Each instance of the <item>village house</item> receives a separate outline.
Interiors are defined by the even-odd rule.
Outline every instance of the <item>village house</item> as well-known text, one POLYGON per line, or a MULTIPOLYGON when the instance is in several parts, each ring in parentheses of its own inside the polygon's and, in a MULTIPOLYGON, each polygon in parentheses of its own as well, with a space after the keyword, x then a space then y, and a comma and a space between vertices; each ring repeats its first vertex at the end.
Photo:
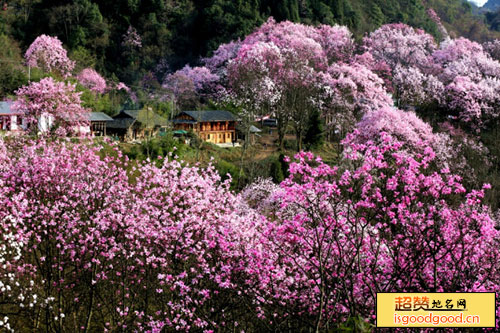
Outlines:
POLYGON ((140 140, 149 137, 158 135, 160 132, 165 131, 168 126, 168 120, 155 113, 150 109, 143 110, 122 110, 118 115, 114 116, 112 121, 107 122, 107 135, 116 136, 125 141, 136 140, 140 140))
POLYGON ((216 111, 183 111, 176 116, 173 120, 174 130, 183 130, 187 131, 191 130, 199 136, 202 140, 216 144, 227 143, 231 143, 236 141, 236 127, 237 121, 231 112, 218 110, 216 111))
POLYGON ((0 101, 0 131, 16 132, 23 131, 26 127, 26 121, 22 115, 22 112, 17 111, 12 108, 13 102, 7 101, 0 101))
POLYGON ((90 131, 92 136, 106 136, 107 134, 107 125, 109 122, 113 121, 113 118, 109 117, 109 116, 102 112, 92 112, 90 115, 90 131))

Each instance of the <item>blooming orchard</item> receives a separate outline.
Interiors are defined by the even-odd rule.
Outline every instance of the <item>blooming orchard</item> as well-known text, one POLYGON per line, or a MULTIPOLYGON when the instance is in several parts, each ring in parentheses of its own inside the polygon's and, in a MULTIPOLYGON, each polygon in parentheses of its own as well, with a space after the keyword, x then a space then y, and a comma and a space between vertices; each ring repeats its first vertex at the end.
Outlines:
POLYGON ((481 204, 483 190, 466 192, 458 177, 447 170, 433 171, 435 155, 430 146, 411 155, 397 138, 382 132, 377 140, 360 143, 350 135, 345 141, 345 155, 338 167, 330 167, 309 153, 300 153, 290 167, 290 177, 278 187, 269 185, 249 187, 240 198, 229 191, 229 180, 223 183, 213 168, 203 169, 183 165, 177 160, 165 160, 160 168, 148 161, 137 163, 124 158, 118 149, 102 158, 98 147, 59 141, 14 141, 5 143, 0 161, 2 239, 0 281, 3 289, 0 314, 12 307, 19 309, 7 318, 11 327, 44 327, 51 331, 105 329, 158 330, 164 328, 208 331, 240 324, 242 329, 257 330, 285 325, 297 329, 308 326, 319 331, 334 326, 353 316, 368 318, 373 314, 374 299, 376 291, 496 291, 498 287, 498 233, 486 207, 481 204))
POLYGON ((66 76, 70 74, 74 67, 74 61, 70 60, 67 55, 67 51, 63 47, 61 41, 56 37, 52 37, 45 35, 41 35, 35 39, 26 52, 25 57, 27 64, 32 67, 40 67, 45 71, 50 72, 54 70, 59 72, 63 75, 66 76))
MULTIPOLYGON (((309 119, 319 112, 331 130, 343 139, 334 166, 310 152, 299 152, 293 159, 287 158, 290 174, 280 185, 261 178, 238 194, 230 191, 230 178, 223 182, 213 166, 202 168, 171 157, 142 161, 129 160, 114 143, 80 143, 53 137, 0 139, 0 329, 44 331, 202 331, 332 331, 355 319, 373 326, 376 292, 500 292, 500 236, 492 210, 483 202, 491 186, 478 181, 464 152, 471 149, 487 164, 488 151, 475 133, 492 128, 499 116, 500 64, 497 60, 497 41, 483 46, 465 39, 445 39, 438 45, 431 35, 403 24, 385 25, 368 35, 357 46, 347 27, 313 26, 269 20, 243 40, 221 45, 210 58, 203 59, 204 67, 187 67, 166 76, 163 85, 180 105, 196 105, 204 99, 219 98, 240 108, 240 117, 250 125, 256 115, 271 114, 278 119, 278 143, 282 149, 287 126, 294 129, 300 151, 309 119)), ((64 129, 88 118, 74 85, 46 78, 19 89, 15 106, 34 122, 47 113, 64 129)), ((107 86, 98 74, 87 69, 78 78, 82 85, 99 93, 107 86)), ((53 59, 39 46, 28 53, 52 68, 69 71, 69 65, 59 66, 62 50, 53 59)), ((130 49, 141 47, 139 34, 130 27, 123 45, 130 49)), ((434 11, 428 11, 433 21, 440 22, 434 11)), ((129 90, 122 82, 115 88, 129 90)), ((43 45, 44 36, 33 45, 43 45)))

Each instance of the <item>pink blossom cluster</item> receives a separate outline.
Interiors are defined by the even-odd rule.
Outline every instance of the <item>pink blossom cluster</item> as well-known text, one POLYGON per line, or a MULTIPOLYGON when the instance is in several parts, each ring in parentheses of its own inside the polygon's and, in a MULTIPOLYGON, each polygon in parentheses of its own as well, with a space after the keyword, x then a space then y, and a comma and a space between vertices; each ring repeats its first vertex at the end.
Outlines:
POLYGON ((41 313, 37 323, 32 321, 33 327, 75 331, 91 329, 153 331, 164 329, 209 331, 232 323, 232 314, 228 311, 227 316, 220 308, 227 300, 237 298, 238 267, 243 253, 259 247, 257 235, 262 219, 250 210, 240 211, 241 201, 229 191, 229 180, 223 183, 213 167, 207 169, 185 166, 174 160, 165 160, 160 168, 149 162, 137 164, 127 160, 116 147, 110 155, 101 157, 100 148, 66 142, 26 141, 10 142, 0 157, 0 204, 5 208, 0 211, 1 248, 0 286, 12 284, 9 279, 13 273, 19 287, 1 295, 0 314, 9 306, 20 310, 9 319, 21 326, 20 317, 35 318, 41 313))
POLYGON ((482 46, 465 38, 450 39, 446 38, 438 47, 434 42, 431 36, 402 24, 383 26, 364 39, 364 46, 373 56, 377 61, 381 61, 390 65, 393 73, 392 82, 395 92, 396 102, 402 107, 410 107, 421 108, 438 107, 440 112, 446 112, 445 116, 450 116, 477 130, 487 125, 489 121, 498 118, 498 102, 500 70, 500 63, 487 52, 494 54, 495 42, 485 44, 486 50, 482 46))
POLYGON ((376 59, 382 60, 388 64, 394 69, 398 63, 404 66, 411 66, 424 67, 428 64, 430 56, 437 47, 435 42, 432 36, 419 29, 415 29, 405 24, 393 24, 385 25, 373 32, 363 39, 363 45, 366 50, 373 54, 376 59))
POLYGON ((162 86, 165 89, 173 96, 180 107, 192 107, 196 104, 198 99, 213 96, 220 87, 218 83, 220 79, 218 75, 213 73, 206 67, 192 67, 187 65, 183 68, 166 76, 162 86))
POLYGON ((262 238, 263 252, 250 258, 251 267, 259 267, 254 293, 261 311, 258 315, 275 323, 291 325, 296 324, 293 319, 298 318, 303 325, 320 330, 337 325, 354 316, 372 318, 376 291, 499 291, 498 241, 500 236, 487 208, 480 203, 486 189, 467 193, 458 176, 445 169, 436 172, 432 166, 435 158, 435 152, 428 146, 415 154, 408 154, 399 140, 385 132, 378 132, 373 141, 359 143, 356 132, 344 141, 345 149, 344 159, 338 167, 332 167, 310 153, 299 153, 290 165, 290 177, 281 184, 281 188, 275 195, 280 207, 269 213, 269 205, 262 212, 271 218, 262 238))
POLYGON ((125 83, 121 82, 120 82, 116 85, 115 89, 118 90, 123 90, 127 92, 128 93, 130 93, 130 89, 125 83))
POLYGON ((67 55, 67 51, 63 47, 61 42, 57 37, 53 37, 45 35, 39 35, 25 53, 25 58, 28 66, 41 68, 45 71, 50 72, 54 70, 58 71, 65 76, 69 75, 73 69, 75 64, 74 61, 70 60, 67 55))
MULTIPOLYGON (((285 127, 293 123, 299 147, 304 133, 304 124, 312 110, 319 108, 325 115, 335 112, 330 99, 332 95, 340 96, 344 93, 338 89, 339 85, 332 85, 337 78, 330 79, 329 66, 341 66, 349 61, 354 51, 354 42, 351 34, 347 28, 338 26, 331 27, 325 26, 314 27, 288 22, 277 22, 271 18, 242 41, 237 55, 228 64, 227 94, 248 113, 272 113, 278 122, 278 132, 280 145, 282 145, 285 127)), ((352 113, 345 109, 345 118, 352 119, 352 113)))
POLYGON ((204 58, 203 61, 206 67, 213 73, 219 74, 219 78, 223 76, 228 63, 230 61, 236 57, 241 46, 241 41, 239 40, 237 41, 232 41, 226 44, 221 44, 214 52, 212 56, 207 58, 204 58))
POLYGON ((431 141, 429 130, 409 114, 401 116, 415 123, 415 133, 389 133, 373 130, 372 140, 360 141, 356 131, 344 141, 344 154, 337 167, 332 167, 310 153, 299 153, 290 164, 290 175, 279 187, 264 179, 237 196, 229 190, 229 180, 222 182, 214 168, 203 169, 167 158, 159 168, 155 162, 131 162, 114 146, 104 156, 98 147, 59 141, 11 141, 0 144, 0 222, 0 285, 10 292, 1 294, 0 312, 14 308, 9 318, 10 325, 22 325, 21 317, 40 318, 32 326, 64 330, 85 330, 91 327, 109 330, 157 331, 161 330, 208 331, 237 326, 244 330, 277 329, 283 325, 292 329, 308 327, 319 330, 335 327, 350 317, 360 316, 372 320, 376 291, 499 291, 499 234, 487 208, 481 204, 485 189, 467 192, 459 177, 445 168, 438 171, 434 168, 435 151, 425 143, 431 141), (399 138, 408 137, 425 148, 410 152, 399 138))
POLYGON ((16 91, 17 99, 13 107, 23 112, 26 118, 31 125, 31 129, 35 130, 37 126, 40 127, 42 119, 52 119, 55 124, 59 126, 64 127, 68 130, 72 131, 75 126, 84 125, 88 123, 90 111, 82 106, 79 93, 75 91, 75 85, 70 83, 58 82, 50 77, 42 79, 38 82, 33 82, 26 86, 21 87, 16 91))
POLYGON ((483 43, 483 49, 494 59, 498 61, 499 59, 500 61, 500 40, 496 39, 495 40, 483 43))
POLYGON ((197 91, 201 91, 208 88, 209 85, 213 84, 218 80, 218 76, 212 73, 208 68, 204 67, 191 67, 187 65, 176 73, 184 76, 193 82, 194 87, 197 91))
POLYGON ((445 86, 437 77, 431 74, 427 74, 416 67, 406 67, 399 65, 394 69, 393 84, 396 90, 395 95, 397 102, 400 107, 430 105, 434 104, 438 105, 444 101, 443 97, 445 92, 445 86))
POLYGON ((77 80, 85 87, 97 93, 103 93, 106 91, 107 87, 105 79, 98 73, 94 69, 90 68, 85 68, 87 69, 83 69, 77 77, 77 80))

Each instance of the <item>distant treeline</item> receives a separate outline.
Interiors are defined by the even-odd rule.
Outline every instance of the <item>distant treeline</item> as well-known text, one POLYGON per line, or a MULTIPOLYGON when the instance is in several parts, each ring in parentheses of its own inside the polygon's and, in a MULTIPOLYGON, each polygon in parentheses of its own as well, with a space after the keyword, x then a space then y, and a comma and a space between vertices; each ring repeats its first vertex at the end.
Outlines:
MULTIPOLYGON (((462 0, 300 0, 113 0, 16 0, 3 2, 3 7, 0 13, 0 34, 6 35, 12 40, 19 44, 19 48, 7 55, 0 54, 4 61, 9 57, 19 58, 11 54, 24 51, 37 36, 44 34, 58 37, 69 49, 70 55, 82 68, 93 67, 110 78, 116 77, 121 81, 143 87, 153 86, 162 80, 166 72, 182 67, 187 63, 194 64, 202 57, 209 55, 219 44, 243 37, 272 16, 278 21, 287 20, 309 24, 321 23, 347 25, 358 39, 385 23, 403 22, 423 29, 437 37, 439 33, 435 23, 430 20, 426 12, 428 8, 434 8, 448 29, 456 34, 480 41, 491 38, 492 34, 480 18, 473 16, 470 4, 462 0), (136 28, 141 40, 141 47, 132 47, 124 41, 130 27, 136 28)), ((9 80, 14 80, 16 76, 10 73, 9 80)))

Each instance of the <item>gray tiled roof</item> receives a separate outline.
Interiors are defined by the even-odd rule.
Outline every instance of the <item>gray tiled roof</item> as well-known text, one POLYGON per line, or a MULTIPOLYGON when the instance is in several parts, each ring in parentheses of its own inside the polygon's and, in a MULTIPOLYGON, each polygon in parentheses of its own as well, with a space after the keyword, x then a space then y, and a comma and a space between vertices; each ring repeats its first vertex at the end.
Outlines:
POLYGON ((258 133, 262 132, 262 130, 253 125, 251 125, 249 130, 250 130, 251 133, 258 133))
POLYGON ((90 121, 113 121, 113 118, 102 112, 91 112, 90 117, 90 121))
POLYGON ((132 118, 136 119, 138 115, 139 111, 140 110, 123 110, 122 112, 127 115, 131 117, 132 118))
POLYGON ((228 111, 216 110, 210 110, 208 111, 182 111, 181 114, 186 114, 192 117, 198 122, 203 122, 224 121, 237 121, 232 113, 228 111))
POLYGON ((107 123, 107 128, 117 128, 126 129, 136 122, 144 124, 148 124, 148 126, 167 126, 169 122, 165 118, 159 115, 152 111, 146 110, 122 110, 119 114, 113 117, 113 120, 107 123))
POLYGON ((112 119, 114 120, 109 122, 105 125, 109 128, 122 129, 128 129, 135 121, 134 119, 126 118, 119 118, 117 119, 112 119))
POLYGON ((13 110, 12 106, 13 102, 7 101, 0 101, 0 115, 12 115, 21 114, 21 112, 16 112, 18 111, 13 110))

